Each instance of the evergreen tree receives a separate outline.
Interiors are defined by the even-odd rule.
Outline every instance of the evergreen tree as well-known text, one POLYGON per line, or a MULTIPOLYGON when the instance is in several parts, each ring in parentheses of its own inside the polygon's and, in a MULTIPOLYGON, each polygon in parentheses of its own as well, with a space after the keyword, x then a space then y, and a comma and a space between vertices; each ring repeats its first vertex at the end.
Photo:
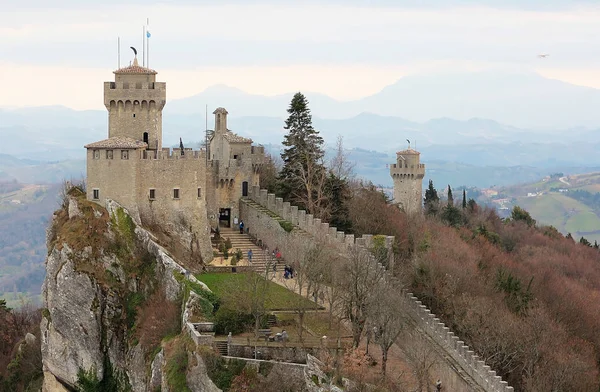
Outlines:
POLYGON ((448 204, 449 206, 453 206, 454 204, 452 191, 450 185, 448 185, 448 194, 447 192, 448 204))
POLYGON ((429 184, 428 188, 425 193, 424 203, 425 209, 425 213, 428 215, 436 215, 439 211, 439 197, 435 188, 434 188, 432 180, 429 180, 429 184))
POLYGON ((462 208, 465 209, 466 209, 467 205, 466 194, 466 189, 463 189, 462 204, 462 208))
POLYGON ((323 139, 313 127, 308 101, 302 93, 296 93, 293 98, 288 109, 289 116, 285 123, 284 129, 288 131, 282 143, 285 147, 281 155, 283 166, 279 176, 279 195, 291 202, 307 209, 309 213, 320 216, 320 208, 324 201, 324 185, 326 178, 326 172, 323 162, 323 139))

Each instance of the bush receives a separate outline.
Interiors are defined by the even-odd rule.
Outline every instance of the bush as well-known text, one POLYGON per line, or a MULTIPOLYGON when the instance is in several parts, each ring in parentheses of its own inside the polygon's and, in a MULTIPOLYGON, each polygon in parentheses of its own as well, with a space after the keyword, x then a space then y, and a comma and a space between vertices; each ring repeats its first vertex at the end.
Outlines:
POLYGON ((247 331, 252 327, 254 319, 252 315, 244 314, 226 307, 222 307, 215 313, 215 330, 217 334, 227 334, 230 332, 233 334, 238 334, 247 331))
POLYGON ((222 357, 211 351, 204 351, 202 356, 206 366, 207 373, 209 377, 217 387, 225 391, 229 390, 232 385, 233 380, 242 373, 246 364, 245 361, 235 359, 231 359, 228 364, 222 357))
POLYGON ((291 222, 287 221, 279 221, 280 226, 287 232, 289 233, 290 232, 294 229, 294 225, 291 222))

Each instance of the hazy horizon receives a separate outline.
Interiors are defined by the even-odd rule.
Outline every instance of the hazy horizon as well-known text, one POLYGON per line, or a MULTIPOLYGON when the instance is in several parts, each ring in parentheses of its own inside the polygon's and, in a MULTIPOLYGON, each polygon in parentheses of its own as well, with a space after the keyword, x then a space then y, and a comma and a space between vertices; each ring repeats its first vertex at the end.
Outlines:
POLYGON ((304 2, 300 5, 289 1, 265 1, 251 5, 241 1, 174 1, 107 0, 100 4, 70 0, 56 0, 49 8, 44 0, 30 0, 2 5, 0 20, 0 82, 9 94, 0 95, 0 107, 22 107, 60 105, 80 110, 102 108, 102 82, 113 79, 112 71, 117 68, 117 37, 121 36, 121 66, 127 65, 133 57, 129 46, 136 46, 141 54, 142 29, 148 17, 150 21, 150 67, 159 71, 159 80, 168 82, 168 101, 195 95, 211 86, 223 84, 252 94, 270 96, 301 90, 326 95, 337 100, 348 101, 372 95, 407 75, 484 70, 509 70, 513 72, 535 72, 543 76, 582 86, 600 88, 600 55, 590 49, 600 42, 600 8, 592 1, 530 1, 525 6, 515 1, 434 1, 425 5, 409 0, 304 2), (539 53, 550 53, 548 58, 537 58, 539 53))

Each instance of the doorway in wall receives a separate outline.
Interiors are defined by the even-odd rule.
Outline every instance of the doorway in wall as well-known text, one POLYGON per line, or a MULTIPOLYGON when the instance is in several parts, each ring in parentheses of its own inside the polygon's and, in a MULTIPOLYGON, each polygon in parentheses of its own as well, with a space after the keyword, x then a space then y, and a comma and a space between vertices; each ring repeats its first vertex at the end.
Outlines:
POLYGON ((248 183, 249 182, 246 181, 242 182, 242 195, 243 197, 247 197, 248 195, 248 183))
POLYGON ((229 208, 220 208, 219 217, 219 226, 224 227, 231 227, 231 209, 229 208))
MULTIPOLYGON (((149 137, 148 132, 144 132, 143 135, 143 142, 147 144, 149 144, 149 137)), ((149 148, 149 145, 148 146, 149 148)))

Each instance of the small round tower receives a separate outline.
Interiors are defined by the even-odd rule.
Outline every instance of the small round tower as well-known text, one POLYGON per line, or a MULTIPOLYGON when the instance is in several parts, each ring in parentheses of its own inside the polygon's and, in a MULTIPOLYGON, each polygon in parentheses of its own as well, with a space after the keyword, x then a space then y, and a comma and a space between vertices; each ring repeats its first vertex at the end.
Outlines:
POLYGON ((160 150, 162 146, 162 111, 166 101, 166 83, 156 82, 157 72, 151 69, 139 66, 137 58, 134 58, 132 65, 114 71, 115 82, 104 82, 104 103, 109 113, 109 137, 127 137, 147 143, 149 150, 160 150))
POLYGON ((425 165, 420 163, 420 152, 410 148, 397 152, 397 159, 396 163, 390 166, 390 175, 392 176, 394 184, 394 198, 393 202, 398 204, 409 214, 422 212, 422 180, 425 174, 425 165))

